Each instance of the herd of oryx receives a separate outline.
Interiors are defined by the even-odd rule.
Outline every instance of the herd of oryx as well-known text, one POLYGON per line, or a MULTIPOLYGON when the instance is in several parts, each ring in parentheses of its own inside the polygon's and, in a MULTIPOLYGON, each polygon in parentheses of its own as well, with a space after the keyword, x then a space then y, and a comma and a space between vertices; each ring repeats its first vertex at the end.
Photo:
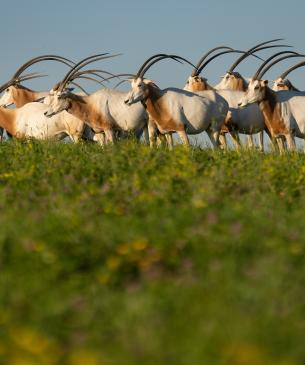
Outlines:
POLYGON ((272 67, 285 59, 305 56, 297 52, 289 50, 281 50, 264 60, 257 55, 261 50, 289 47, 278 42, 282 39, 274 39, 256 45, 245 51, 236 50, 226 46, 219 46, 206 52, 196 65, 184 58, 176 55, 156 54, 145 61, 136 74, 120 74, 116 75, 98 68, 88 68, 89 64, 117 56, 104 53, 88 57, 77 63, 61 56, 47 55, 36 57, 23 64, 7 82, 0 87, 3 94, 0 100, 0 126, 10 135, 17 138, 33 138, 42 139, 70 137, 75 142, 84 137, 102 144, 112 143, 128 132, 133 132, 139 137, 143 134, 152 146, 163 134, 170 149, 173 145, 172 133, 177 133, 183 144, 189 145, 189 135, 195 135, 206 131, 214 147, 221 146, 226 148, 226 134, 230 133, 236 146, 240 146, 239 133, 248 135, 248 145, 253 145, 252 135, 259 132, 259 148, 263 150, 263 131, 268 134, 274 147, 282 153, 286 148, 295 149, 295 137, 305 139, 305 93, 296 89, 286 77, 289 73, 297 68, 305 65, 304 61, 297 64, 282 73, 274 83, 271 90, 263 76, 272 67), (169 59, 179 62, 185 62, 191 65, 193 70, 183 89, 175 88, 160 89, 155 83, 144 76, 151 66, 164 59, 169 59), (60 62, 69 67, 67 74, 51 90, 44 92, 37 92, 21 85, 24 81, 44 76, 38 73, 24 73, 28 68, 37 63, 51 60, 60 62), (237 53, 239 57, 224 75, 220 83, 213 87, 209 85, 206 78, 200 76, 206 66, 216 58, 228 53, 237 53), (235 71, 238 65, 249 56, 262 60, 261 65, 251 78, 245 78, 235 71), (131 82, 131 88, 129 92, 104 87, 104 83, 112 79, 121 80, 122 76, 131 82), (99 84, 99 90, 89 95, 78 83, 82 79, 91 80, 99 84), (71 85, 79 87, 82 92, 74 94, 71 85), (15 103, 16 109, 5 108, 15 103))

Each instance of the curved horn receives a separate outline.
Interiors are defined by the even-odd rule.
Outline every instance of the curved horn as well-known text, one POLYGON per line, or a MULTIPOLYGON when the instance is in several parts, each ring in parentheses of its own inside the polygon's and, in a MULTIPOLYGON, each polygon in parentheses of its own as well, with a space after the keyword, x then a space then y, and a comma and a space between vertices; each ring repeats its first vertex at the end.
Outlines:
POLYGON ((88 97, 89 93, 87 93, 87 91, 81 86, 77 83, 73 81, 69 82, 74 85, 80 89, 82 91, 83 91, 88 97))
POLYGON ((140 75, 144 69, 147 64, 154 59, 160 57, 164 57, 168 55, 166 54, 156 54, 152 56, 147 59, 140 67, 136 75, 136 79, 138 77, 140 77, 140 75))
POLYGON ((35 73, 37 74, 32 73, 32 74, 25 75, 18 78, 19 79, 14 80, 14 84, 17 83, 29 80, 31 79, 45 77, 49 75, 45 74, 41 74, 35 73))
POLYGON ((266 46, 264 45, 268 44, 282 40, 284 39, 273 39, 275 40, 266 41, 258 44, 253 47, 252 47, 246 51, 246 53, 238 58, 232 65, 228 71, 229 72, 233 72, 236 67, 245 59, 251 54, 260 50, 270 48, 276 47, 280 47, 280 45, 276 45, 263 47, 261 46, 266 46))
POLYGON ((31 73, 19 77, 19 78, 12 79, 0 86, 0 93, 6 89, 7 88, 18 83, 32 79, 36 78, 45 77, 48 75, 37 73, 31 73))
POLYGON ((256 72, 253 77, 253 79, 258 79, 258 78, 260 74, 264 68, 270 61, 278 56, 285 54, 293 54, 297 55, 298 54, 297 52, 289 51, 282 51, 274 54, 264 61, 260 66, 256 72))
POLYGON ((176 55, 167 55, 163 56, 160 56, 159 58, 152 60, 148 65, 147 62, 145 68, 140 72, 142 73, 136 76, 143 78, 145 74, 149 69, 152 65, 158 62, 163 59, 168 58, 170 58, 176 61, 181 63, 180 60, 185 62, 192 66, 194 68, 196 68, 196 66, 191 63, 191 62, 184 58, 176 55))
POLYGON ((115 77, 117 76, 109 72, 99 69, 89 69, 91 70, 79 71, 78 70, 77 74, 92 74, 101 79, 105 81, 106 80, 108 80, 109 79, 104 77, 99 73, 104 73, 113 77, 115 77))
POLYGON ((237 50, 231 49, 233 50, 224 51, 216 54, 211 57, 202 64, 201 65, 198 69, 196 73, 193 75, 191 76, 198 76, 207 65, 214 59, 222 55, 229 53, 242 53, 244 54, 245 52, 237 50))
POLYGON ((219 46, 210 50, 203 55, 196 65, 196 69, 194 69, 191 75, 192 76, 196 76, 196 72, 199 68, 203 62, 209 55, 218 50, 223 49, 229 50, 233 50, 233 48, 225 46, 219 46))
POLYGON ((12 79, 15 78, 16 78, 29 67, 36 63, 49 60, 52 60, 63 63, 68 66, 71 67, 73 66, 74 62, 64 57, 59 56, 55 55, 42 55, 44 56, 39 56, 31 59, 18 68, 14 75, 13 74, 12 79))
POLYGON ((81 75, 73 75, 76 77, 71 78, 69 82, 71 82, 77 79, 84 79, 92 81, 98 83, 98 84, 103 86, 104 87, 106 86, 100 81, 92 77, 81 75))
POLYGON ((62 90, 63 90, 66 84, 72 76, 82 68, 91 63, 101 60, 114 57, 118 55, 110 55, 107 53, 102 53, 104 54, 99 54, 87 57, 76 64, 66 75, 62 81, 60 86, 59 89, 62 90))
POLYGON ((260 74, 259 76, 260 80, 268 70, 276 64, 286 59, 290 58, 301 57, 305 57, 305 55, 299 54, 295 54, 297 55, 292 54, 292 55, 282 57, 272 62, 263 69, 260 74))
POLYGON ((303 61, 291 67, 280 75, 281 78, 284 79, 288 76, 287 75, 296 69, 300 67, 301 67, 305 66, 305 61, 303 61))

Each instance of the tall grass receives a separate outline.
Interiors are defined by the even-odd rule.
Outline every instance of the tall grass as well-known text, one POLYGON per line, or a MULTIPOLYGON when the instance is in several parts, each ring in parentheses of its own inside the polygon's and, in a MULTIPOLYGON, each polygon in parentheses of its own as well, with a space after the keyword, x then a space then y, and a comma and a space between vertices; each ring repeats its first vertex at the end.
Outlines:
POLYGON ((164 149, 153 149, 128 141, 103 149, 93 144, 71 144, 32 141, 2 143, 0 152, 0 363, 7 365, 81 364, 88 365, 170 364, 257 365, 300 365, 305 363, 305 290, 305 155, 296 153, 282 156, 245 151, 222 152, 195 148, 188 151, 179 146, 171 152, 164 149))

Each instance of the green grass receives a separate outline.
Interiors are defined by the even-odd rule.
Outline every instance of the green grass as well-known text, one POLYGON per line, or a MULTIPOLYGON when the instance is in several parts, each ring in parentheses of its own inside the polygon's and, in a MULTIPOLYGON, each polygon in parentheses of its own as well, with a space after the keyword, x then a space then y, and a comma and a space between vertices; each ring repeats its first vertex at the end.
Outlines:
POLYGON ((188 151, 178 146, 172 153, 164 149, 152 149, 132 142, 124 142, 103 150, 97 145, 30 142, 7 142, 0 145, 0 364, 11 365, 158 365, 164 364, 187 365, 300 365, 305 363, 305 155, 295 153, 282 156, 245 151, 226 152, 195 149, 188 151))

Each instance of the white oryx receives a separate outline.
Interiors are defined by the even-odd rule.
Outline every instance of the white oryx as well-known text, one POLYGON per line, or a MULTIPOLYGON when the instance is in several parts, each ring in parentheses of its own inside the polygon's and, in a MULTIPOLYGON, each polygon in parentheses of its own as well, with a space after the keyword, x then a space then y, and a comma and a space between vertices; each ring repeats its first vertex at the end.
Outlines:
MULTIPOLYGON (((228 110, 228 104, 222 97, 212 90, 206 91, 204 96, 176 88, 169 88, 161 90, 156 84, 151 81, 143 78, 151 66, 162 59, 169 58, 176 60, 181 59, 187 62, 189 61, 174 55, 158 55, 153 56, 146 60, 132 80, 131 85, 132 89, 125 98, 125 103, 130 106, 141 102, 145 105, 150 116, 156 124, 159 131, 163 134, 170 135, 176 131, 185 146, 189 144, 188 134, 198 134, 204 131, 207 132, 214 146, 219 146, 219 134, 228 110)), ((149 134, 151 139, 153 130, 149 129, 149 134)), ((169 137, 168 140, 171 148, 172 141, 169 137)))
POLYGON ((50 117, 62 111, 66 111, 76 117, 86 122, 93 130, 98 135, 105 133, 105 143, 112 143, 114 140, 114 134, 116 131, 133 132, 138 133, 147 127, 148 116, 142 104, 135 105, 131 108, 127 107, 124 103, 127 93, 111 89, 103 89, 86 96, 77 95, 69 91, 65 90, 66 85, 72 80, 77 72, 83 67, 89 63, 95 61, 91 56, 77 63, 65 76, 64 79, 53 88, 53 92, 49 99, 50 104, 45 115, 50 117))
MULTIPOLYGON (((251 148, 253 145, 252 134, 259 133, 259 147, 263 152, 263 132, 265 128, 264 120, 261 112, 256 104, 250 105, 244 109, 239 109, 238 104, 244 93, 247 87, 248 83, 241 75, 234 70, 241 62, 251 55, 255 56, 254 53, 266 49, 286 46, 284 45, 265 45, 281 39, 275 39, 273 40, 264 42, 256 45, 243 53, 233 64, 220 83, 216 85, 214 89, 222 96, 226 99, 229 105, 229 111, 224 125, 221 132, 221 143, 225 148, 226 144, 225 133, 230 132, 236 146, 239 147, 240 143, 238 132, 244 134, 248 135, 248 144, 251 148)), ((221 46, 210 51, 205 54, 198 63, 192 74, 188 79, 184 89, 195 92, 202 90, 213 89, 208 83, 206 79, 201 77, 200 74, 207 64, 220 55, 233 52, 240 52, 228 47, 221 46), (206 60, 207 56, 213 51, 223 48, 228 50, 221 52, 206 60)))
POLYGON ((285 143, 287 141, 288 149, 293 150, 296 148, 294 137, 305 139, 305 92, 293 91, 280 91, 276 92, 269 88, 267 80, 263 80, 262 78, 266 71, 266 69, 259 69, 255 74, 249 83, 247 91, 240 101, 240 108, 257 102, 264 117, 265 123, 272 138, 276 140, 281 153, 285 150, 285 143))
POLYGON ((48 107, 43 103, 26 103, 23 107, 14 109, 7 109, 0 106, 0 126, 8 131, 13 137, 20 138, 53 139, 51 138, 61 139, 68 135, 74 142, 78 141, 82 134, 84 129, 84 123, 75 117, 72 124, 71 118, 67 118, 66 114, 57 115, 50 119, 46 118, 44 114, 48 107))

